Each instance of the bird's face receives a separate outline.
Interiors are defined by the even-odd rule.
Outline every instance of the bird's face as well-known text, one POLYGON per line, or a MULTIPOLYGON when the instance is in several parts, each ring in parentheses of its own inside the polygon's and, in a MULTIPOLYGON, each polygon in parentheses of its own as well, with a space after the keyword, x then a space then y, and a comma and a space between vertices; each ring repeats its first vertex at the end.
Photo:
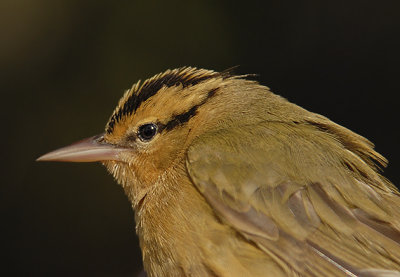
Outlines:
POLYGON ((209 128, 216 119, 215 112, 211 111, 213 99, 227 80, 227 75, 205 70, 197 70, 190 67, 166 72, 155 76, 142 83, 138 82, 123 96, 106 126, 105 133, 57 150, 43 156, 39 160, 86 162, 98 161, 102 162, 124 188, 133 203, 137 202, 147 189, 156 184, 169 173, 173 173, 173 168, 183 167, 183 158, 189 145, 193 139, 206 129, 201 127, 205 123, 209 128), (205 114, 204 109, 208 110, 205 114))
MULTIPOLYGON (((192 68, 181 68, 160 74, 142 83, 138 83, 125 93, 108 122, 104 133, 42 156, 39 160, 84 162, 101 161, 123 187, 134 208, 145 269, 152 276, 223 276, 264 276, 266 271, 275 276, 301 275, 336 276, 348 272, 350 276, 373 274, 376 268, 399 268, 399 251, 397 242, 399 235, 398 191, 377 173, 374 160, 383 165, 386 160, 373 149, 369 141, 319 115, 311 113, 270 92, 267 88, 237 76, 192 68)), ((377 274, 393 274, 378 269, 377 274)))

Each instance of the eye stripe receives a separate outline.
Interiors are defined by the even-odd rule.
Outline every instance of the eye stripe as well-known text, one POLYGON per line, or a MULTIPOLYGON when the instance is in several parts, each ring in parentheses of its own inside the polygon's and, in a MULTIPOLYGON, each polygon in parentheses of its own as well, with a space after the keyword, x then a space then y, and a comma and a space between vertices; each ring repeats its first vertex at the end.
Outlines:
POLYGON ((194 68, 187 67, 165 72, 167 73, 158 75, 144 82, 140 88, 131 91, 125 102, 117 109, 111 117, 107 125, 106 132, 108 133, 112 133, 116 123, 120 121, 123 116, 128 116, 134 113, 140 106, 144 102, 156 94, 163 86, 170 87, 180 85, 184 88, 196 85, 207 80, 220 76, 226 78, 232 76, 226 72, 219 73, 205 70, 201 70, 194 68))
POLYGON ((184 113, 176 115, 169 121, 165 124, 161 124, 161 126, 160 130, 162 131, 167 130, 165 131, 169 131, 180 125, 181 125, 189 121, 197 112, 198 105, 193 107, 190 110, 184 113))
POLYGON ((158 125, 161 133, 163 130, 169 131, 173 129, 178 126, 182 125, 187 122, 193 117, 197 114, 197 111, 200 106, 204 104, 212 97, 213 97, 218 90, 218 88, 214 88, 208 92, 207 98, 203 100, 200 104, 194 106, 186 112, 176 115, 174 115, 172 119, 165 124, 161 124, 160 122, 158 125))

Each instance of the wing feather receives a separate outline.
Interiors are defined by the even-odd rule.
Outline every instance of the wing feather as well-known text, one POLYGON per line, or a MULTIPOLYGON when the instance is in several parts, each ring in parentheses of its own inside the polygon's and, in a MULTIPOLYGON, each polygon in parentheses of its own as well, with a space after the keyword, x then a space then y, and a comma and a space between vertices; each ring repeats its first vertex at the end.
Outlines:
MULTIPOLYGON (((192 180, 199 190, 221 218, 274 259, 285 271, 308 276, 354 276, 359 275, 400 274, 400 250, 399 213, 400 203, 398 194, 389 183, 378 174, 363 157, 350 149, 333 134, 322 131, 311 124, 293 124, 277 122, 265 122, 255 126, 245 126, 236 130, 222 130, 199 137, 188 151, 187 168, 192 180)), ((357 141, 353 139, 350 145, 356 145, 357 141)), ((370 148, 369 153, 376 153, 370 148)))

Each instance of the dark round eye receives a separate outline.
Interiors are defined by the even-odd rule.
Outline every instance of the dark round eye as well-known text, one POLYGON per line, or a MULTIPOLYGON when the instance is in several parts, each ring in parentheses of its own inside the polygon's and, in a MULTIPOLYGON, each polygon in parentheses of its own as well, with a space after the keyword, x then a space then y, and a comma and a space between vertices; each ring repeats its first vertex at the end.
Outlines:
POLYGON ((150 140, 156 135, 157 131, 157 125, 152 123, 148 124, 145 124, 140 126, 138 130, 138 134, 139 138, 143 141, 148 141, 150 140))

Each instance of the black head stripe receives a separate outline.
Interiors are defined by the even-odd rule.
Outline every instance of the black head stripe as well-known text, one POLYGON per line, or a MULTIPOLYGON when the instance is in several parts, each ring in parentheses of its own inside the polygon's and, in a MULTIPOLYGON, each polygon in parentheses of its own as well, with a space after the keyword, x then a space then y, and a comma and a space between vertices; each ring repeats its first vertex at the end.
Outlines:
POLYGON ((194 116, 195 116, 199 107, 204 104, 209 100, 209 98, 213 97, 218 90, 218 88, 216 88, 209 91, 207 97, 200 103, 194 106, 187 111, 181 114, 175 115, 174 115, 170 121, 165 124, 159 124, 160 130, 162 131, 164 130, 169 131, 173 129, 178 126, 182 125, 187 122, 194 116))
POLYGON ((197 112, 199 105, 195 105, 197 106, 194 106, 188 111, 178 115, 176 115, 168 122, 164 125, 160 124, 161 130, 162 131, 164 130, 169 131, 180 125, 181 125, 189 121, 197 112))
POLYGON ((122 106, 114 112, 107 126, 107 133, 112 133, 115 125, 122 117, 130 115, 136 111, 140 106, 144 102, 157 93, 162 87, 171 87, 180 85, 184 88, 196 85, 209 79, 220 76, 224 78, 229 77, 224 74, 211 71, 202 70, 198 70, 194 68, 181 68, 176 70, 170 71, 145 81, 141 87, 136 91, 132 91, 122 106))

